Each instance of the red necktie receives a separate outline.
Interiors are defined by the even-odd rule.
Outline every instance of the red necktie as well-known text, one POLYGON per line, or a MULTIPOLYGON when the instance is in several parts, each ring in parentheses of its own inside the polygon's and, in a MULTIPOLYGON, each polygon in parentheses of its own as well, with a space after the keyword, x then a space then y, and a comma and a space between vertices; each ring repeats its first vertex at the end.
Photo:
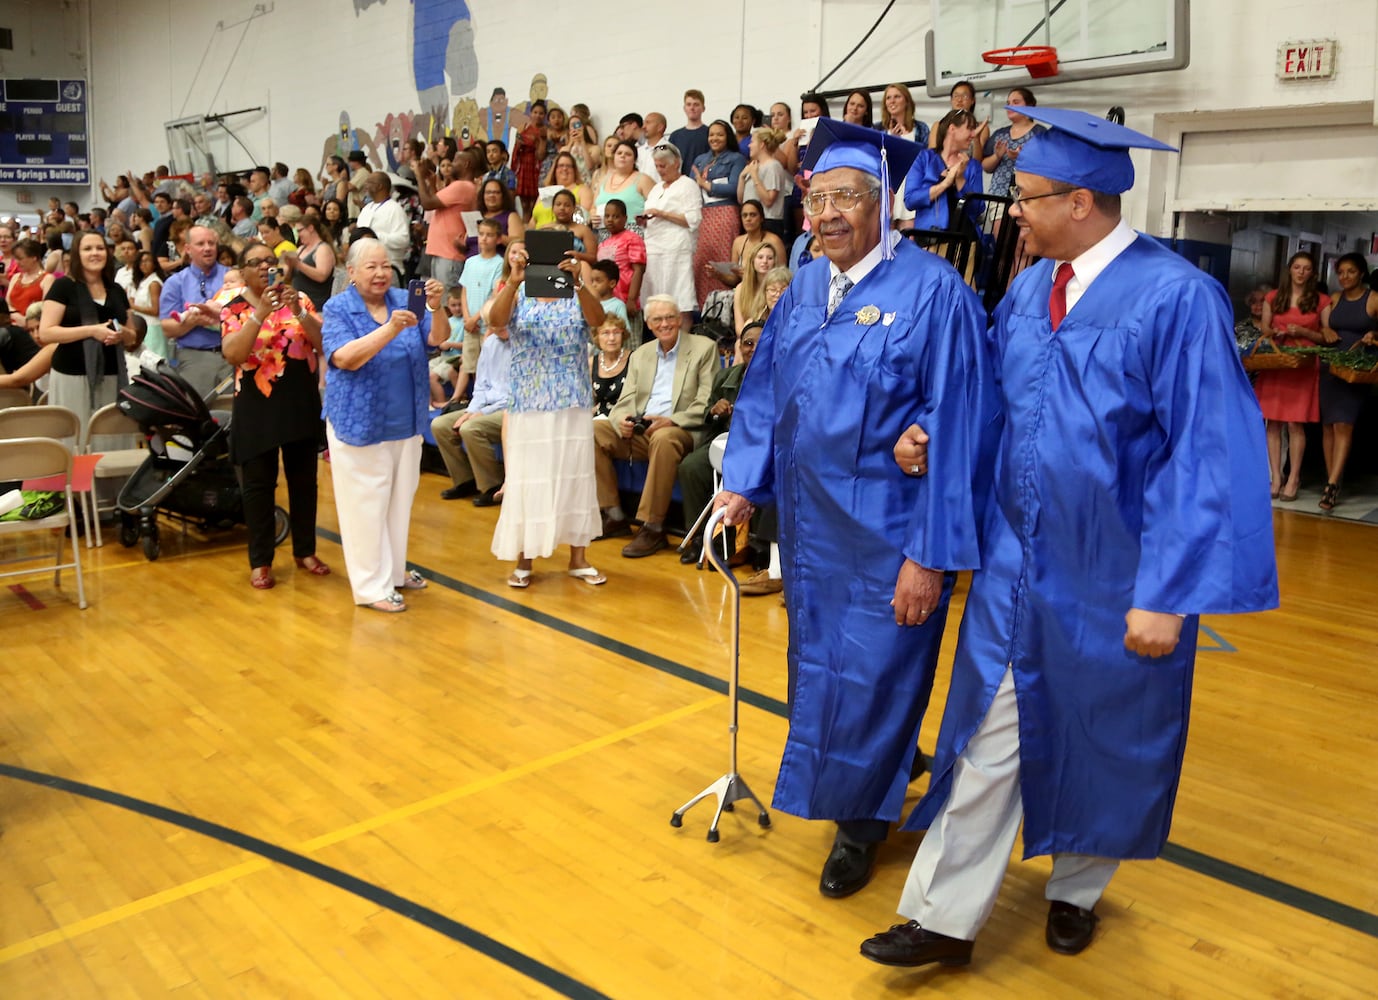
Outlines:
POLYGON ((1057 268, 1049 301, 1049 314, 1053 331, 1057 330, 1067 313, 1066 292, 1066 287, 1074 275, 1072 265, 1068 262, 1062 262, 1057 268))

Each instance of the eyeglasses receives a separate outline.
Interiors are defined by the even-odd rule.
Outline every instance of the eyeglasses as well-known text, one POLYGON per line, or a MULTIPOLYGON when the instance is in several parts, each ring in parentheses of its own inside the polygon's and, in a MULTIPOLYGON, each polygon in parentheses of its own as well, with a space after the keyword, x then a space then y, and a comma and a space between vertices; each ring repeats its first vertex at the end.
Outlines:
POLYGON ((848 187, 832 191, 820 192, 812 192, 802 199, 803 208, 811 217, 823 214, 830 199, 836 211, 843 212, 854 210, 865 200, 878 198, 878 190, 874 189, 855 190, 848 187))
POLYGON ((259 256, 261 257, 245 260, 244 267, 261 267, 272 264, 277 259, 273 256, 259 256))
POLYGON ((679 323, 679 316, 675 314, 647 317, 646 322, 652 326, 659 325, 663 323, 674 322, 679 323))
POLYGON ((1065 189, 1032 196, 1025 196, 1017 185, 1011 184, 1008 190, 1012 201, 1011 207, 1035 200, 1046 198, 1066 195, 1075 192, 1076 188, 1065 189))

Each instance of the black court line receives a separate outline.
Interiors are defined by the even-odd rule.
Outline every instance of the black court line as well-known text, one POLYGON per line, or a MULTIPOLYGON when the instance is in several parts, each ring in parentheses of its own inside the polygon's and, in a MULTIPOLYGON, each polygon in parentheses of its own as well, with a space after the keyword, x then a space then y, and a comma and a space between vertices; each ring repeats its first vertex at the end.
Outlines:
POLYGON ((191 815, 91 785, 0 763, 0 775, 108 804, 206 836, 250 852, 369 901, 458 942, 565 997, 581 1000, 611 1000, 606 995, 547 965, 434 910, 337 869, 236 830, 191 815))
MULTIPOLYGON (((1378 914, 1374 914, 1176 844, 1168 842, 1160 857, 1196 873, 1374 937, 1378 937, 1378 914)), ((446 588, 652 668, 719 693, 726 693, 728 683, 703 672, 601 635, 591 630, 454 579, 428 567, 409 561, 408 565, 446 588)), ((788 717, 786 703, 739 685, 738 691, 741 701, 781 717, 788 717)), ((339 534, 318 527, 318 535, 339 544, 339 534)), ((1227 651, 1234 652, 1234 647, 1212 632, 1211 636, 1227 651)))

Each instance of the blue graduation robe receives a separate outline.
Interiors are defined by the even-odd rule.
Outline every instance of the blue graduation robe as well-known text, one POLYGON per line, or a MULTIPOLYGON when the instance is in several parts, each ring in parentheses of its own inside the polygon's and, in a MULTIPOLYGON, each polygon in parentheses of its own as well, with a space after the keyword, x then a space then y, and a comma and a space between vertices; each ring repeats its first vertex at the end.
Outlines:
POLYGON ((1186 738, 1198 615, 1257 611, 1275 607, 1278 600, 1266 455, 1261 414, 1235 352, 1230 303, 1218 282, 1142 235, 1097 277, 1054 334, 1047 314, 1053 262, 1046 259, 1020 275, 996 312, 993 332, 1005 418, 995 472, 995 501, 987 506, 982 568, 968 596, 930 790, 905 826, 926 829, 949 790, 953 764, 984 717, 1008 664, 1012 668, 1018 703, 1025 856, 1067 852, 1114 858, 1155 858, 1167 839, 1186 738), (1125 615, 1132 608, 1186 615, 1178 648, 1165 658, 1143 658, 1124 649, 1125 615))
POLYGON ((897 627, 890 602, 904 557, 940 571, 974 568, 978 562, 977 533, 990 465, 979 452, 992 453, 998 428, 983 310, 975 296, 948 264, 902 240, 892 262, 883 261, 850 291, 830 320, 824 321, 830 271, 826 259, 803 266, 769 318, 738 396, 724 464, 724 487, 760 504, 774 500, 778 504, 782 569, 790 628, 788 656, 796 676, 787 741, 774 798, 774 807, 808 819, 899 819, 919 728, 930 694, 953 577, 949 571, 940 606, 922 627, 897 627), (892 447, 905 428, 915 421, 931 431, 929 475, 919 478, 903 475, 893 462, 892 447))

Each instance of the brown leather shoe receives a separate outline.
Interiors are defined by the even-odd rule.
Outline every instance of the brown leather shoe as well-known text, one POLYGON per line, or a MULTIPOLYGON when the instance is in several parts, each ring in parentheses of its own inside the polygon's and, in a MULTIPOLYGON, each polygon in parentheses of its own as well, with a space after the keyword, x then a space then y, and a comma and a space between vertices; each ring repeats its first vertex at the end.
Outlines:
POLYGON ((1075 955, 1084 950, 1092 940, 1095 926, 1098 920, 1092 910, 1083 909, 1065 901, 1053 900, 1050 904, 1046 927, 1046 941, 1051 950, 1066 955, 1075 955))
POLYGON ((643 526, 629 543, 622 550, 622 556, 628 558, 639 558, 648 556, 666 547, 667 543, 664 531, 643 526))
POLYGON ((629 521, 622 519, 612 519, 603 514, 602 521, 602 530, 597 540, 626 536, 631 533, 629 521))
POLYGON ((894 925, 888 931, 875 935, 862 943, 860 950, 862 956, 883 965, 906 967, 916 967, 936 962, 945 966, 962 966, 970 963, 973 942, 950 937, 923 929, 916 921, 912 920, 905 924, 894 925))
POLYGON ((768 570, 761 570, 746 578, 741 585, 740 592, 743 596, 760 596, 779 593, 783 590, 783 581, 779 578, 771 578, 768 570))

